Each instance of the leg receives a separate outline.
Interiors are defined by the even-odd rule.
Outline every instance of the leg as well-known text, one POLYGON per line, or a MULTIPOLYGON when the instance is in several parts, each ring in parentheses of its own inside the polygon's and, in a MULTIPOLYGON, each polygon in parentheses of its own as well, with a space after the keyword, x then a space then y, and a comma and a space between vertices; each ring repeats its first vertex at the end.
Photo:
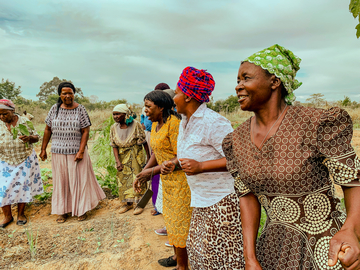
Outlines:
POLYGON ((188 257, 187 253, 186 248, 180 248, 176 247, 177 264, 177 270, 189 270, 188 265, 188 257))
POLYGON ((12 216, 11 205, 7 205, 3 207, 2 208, 3 212, 5 217, 4 218, 1 222, 0 225, 3 224, 5 224, 11 221, 13 217, 12 216))
POLYGON ((26 219, 25 214, 24 216, 24 212, 26 204, 27 203, 18 203, 18 211, 17 220, 25 221, 26 219))

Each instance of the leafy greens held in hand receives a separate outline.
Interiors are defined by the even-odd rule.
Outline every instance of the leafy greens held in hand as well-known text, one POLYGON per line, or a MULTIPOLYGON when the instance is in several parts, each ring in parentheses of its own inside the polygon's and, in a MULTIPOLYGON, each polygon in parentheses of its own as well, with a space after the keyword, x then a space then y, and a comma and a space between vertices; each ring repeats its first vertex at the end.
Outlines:
MULTIPOLYGON (((30 130, 34 130, 34 127, 32 123, 33 122, 27 121, 26 122, 27 126, 19 123, 19 127, 18 128, 14 127, 12 129, 13 138, 14 140, 17 138, 19 131, 22 135, 26 136, 29 136, 30 134, 30 133, 27 127, 28 125, 29 129, 30 127, 30 130)), ((25 146, 28 147, 28 143, 26 141, 25 146)))

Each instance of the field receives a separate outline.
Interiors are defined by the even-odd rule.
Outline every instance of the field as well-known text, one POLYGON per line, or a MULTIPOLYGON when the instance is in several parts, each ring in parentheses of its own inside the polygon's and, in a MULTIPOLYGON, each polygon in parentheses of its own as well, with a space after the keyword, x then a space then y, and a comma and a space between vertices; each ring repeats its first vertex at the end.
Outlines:
MULTIPOLYGON (((154 230, 164 226, 162 214, 154 217, 149 214, 152 207, 149 203, 140 216, 134 216, 131 211, 121 215, 116 212, 120 206, 119 200, 111 194, 110 190, 105 189, 107 196, 94 210, 90 211, 87 221, 80 222, 74 217, 61 224, 56 223, 56 216, 51 215, 51 200, 49 199, 44 202, 34 202, 28 206, 25 213, 29 221, 25 227, 16 226, 14 222, 5 229, 0 230, 0 269, 99 269, 150 270, 161 269, 157 262, 158 259, 170 256, 173 251, 164 245, 168 237, 155 235, 154 230)), ((100 130, 102 122, 111 115, 111 110, 106 111, 94 111, 89 113, 93 125, 91 130, 100 130)), ((243 111, 226 115, 235 127, 251 115, 243 111)), ((35 124, 40 134, 44 127, 43 122, 47 113, 36 115, 35 124)), ((354 130, 353 145, 360 156, 360 130, 354 130)), ((360 122, 360 112, 350 112, 356 125, 360 122)), ((51 161, 40 161, 41 168, 51 168, 51 161)), ((89 143, 90 149, 96 138, 96 134, 91 137, 89 143)), ((36 153, 40 153, 40 143, 36 147, 36 153)), ((16 207, 13 207, 13 214, 16 218, 16 207)), ((338 196, 342 196, 339 188, 338 196)), ((0 219, 4 218, 0 213, 0 219)))

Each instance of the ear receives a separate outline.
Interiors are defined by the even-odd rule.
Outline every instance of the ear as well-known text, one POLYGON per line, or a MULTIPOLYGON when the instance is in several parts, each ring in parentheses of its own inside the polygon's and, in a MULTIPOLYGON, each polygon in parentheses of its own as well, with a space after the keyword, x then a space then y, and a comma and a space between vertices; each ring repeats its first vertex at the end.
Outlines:
POLYGON ((188 103, 193 99, 191 97, 184 94, 184 99, 186 103, 188 103))
POLYGON ((277 90, 275 89, 281 88, 281 83, 282 83, 280 79, 274 75, 272 75, 271 80, 271 89, 273 90, 277 90))

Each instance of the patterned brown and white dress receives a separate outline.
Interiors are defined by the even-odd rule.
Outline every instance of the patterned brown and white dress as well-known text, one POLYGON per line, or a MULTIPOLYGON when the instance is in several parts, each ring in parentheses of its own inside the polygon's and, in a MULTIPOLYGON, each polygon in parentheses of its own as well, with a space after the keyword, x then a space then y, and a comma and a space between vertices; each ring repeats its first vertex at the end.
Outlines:
POLYGON ((250 140, 250 118, 224 139, 223 146, 228 168, 235 179, 235 189, 242 195, 251 192, 257 196, 259 201, 266 211, 268 217, 262 234, 257 244, 257 257, 263 269, 343 269, 339 262, 333 268, 327 265, 329 245, 329 241, 342 226, 346 217, 344 213, 340 211, 340 200, 334 196, 334 185, 331 176, 336 184, 347 186, 360 186, 359 177, 360 163, 350 143, 353 131, 351 119, 347 112, 338 108, 332 108, 328 110, 290 106, 283 120, 276 133, 266 141, 260 151, 250 140))

